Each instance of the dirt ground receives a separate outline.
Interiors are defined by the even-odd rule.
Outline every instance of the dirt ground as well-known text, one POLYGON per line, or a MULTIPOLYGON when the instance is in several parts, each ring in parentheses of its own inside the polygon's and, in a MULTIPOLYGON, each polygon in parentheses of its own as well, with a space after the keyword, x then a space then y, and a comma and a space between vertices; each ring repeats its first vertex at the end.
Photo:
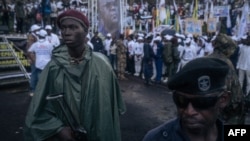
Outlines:
MULTIPOLYGON (((134 77, 130 77, 129 80, 121 81, 120 80, 120 84, 123 95, 124 100, 126 104, 127 110, 125 114, 121 116, 121 123, 122 141, 141 141, 146 132, 151 129, 159 125, 167 120, 171 118, 175 115, 175 107, 172 101, 171 94, 169 93, 167 88, 161 85, 149 86, 145 86, 142 80, 134 77)), ((4 91, 0 90, 0 128, 2 129, 0 133, 0 141, 23 141, 23 129, 24 121, 28 106, 31 99, 27 91, 20 92, 16 92, 14 87, 8 91, 4 91)))

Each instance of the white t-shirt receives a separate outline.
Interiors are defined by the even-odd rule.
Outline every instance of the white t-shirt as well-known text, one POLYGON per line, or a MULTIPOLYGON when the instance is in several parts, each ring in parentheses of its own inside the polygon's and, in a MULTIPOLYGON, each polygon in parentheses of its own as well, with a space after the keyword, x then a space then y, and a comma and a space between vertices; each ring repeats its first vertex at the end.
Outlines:
POLYGON ((110 53, 110 48, 112 40, 111 38, 109 39, 105 39, 104 43, 105 47, 106 52, 107 50, 107 54, 109 57, 110 53))
POLYGON ((137 43, 135 46, 135 47, 134 51, 135 55, 143 55, 143 47, 144 43, 137 43))
POLYGON ((185 46, 183 52, 184 50, 182 58, 184 61, 190 61, 196 58, 196 48, 192 45, 188 46, 185 46))
POLYGON ((237 69, 244 70, 245 70, 249 71, 250 69, 250 54, 249 56, 250 52, 250 46, 246 45, 240 45, 239 48, 240 46, 239 56, 237 64, 237 69))
POLYGON ((135 42, 132 40, 128 42, 128 49, 129 55, 134 55, 135 42))
POLYGON ((212 45, 212 43, 206 43, 205 48, 205 52, 209 54, 208 55, 212 54, 214 49, 212 45))
POLYGON ((28 50, 28 52, 32 52, 35 53, 36 61, 35 59, 35 64, 36 68, 43 70, 44 68, 51 59, 53 47, 51 43, 50 44, 47 40, 43 39, 41 39, 39 40, 31 45, 31 46, 28 50))

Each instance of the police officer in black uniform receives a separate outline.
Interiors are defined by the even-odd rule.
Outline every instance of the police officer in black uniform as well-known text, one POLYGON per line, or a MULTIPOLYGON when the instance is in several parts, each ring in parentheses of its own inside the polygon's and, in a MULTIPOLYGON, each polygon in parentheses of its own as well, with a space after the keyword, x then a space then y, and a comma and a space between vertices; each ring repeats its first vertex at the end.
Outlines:
POLYGON ((173 99, 175 104, 177 108, 178 116, 175 118, 149 131, 144 137, 143 141, 206 141, 224 141, 223 132, 223 122, 219 118, 220 113, 224 107, 228 104, 229 100, 229 93, 226 89, 226 76, 228 72, 229 66, 223 61, 219 59, 203 57, 204 58, 198 58, 191 61, 184 66, 182 70, 169 79, 167 84, 170 89, 173 90, 173 99))

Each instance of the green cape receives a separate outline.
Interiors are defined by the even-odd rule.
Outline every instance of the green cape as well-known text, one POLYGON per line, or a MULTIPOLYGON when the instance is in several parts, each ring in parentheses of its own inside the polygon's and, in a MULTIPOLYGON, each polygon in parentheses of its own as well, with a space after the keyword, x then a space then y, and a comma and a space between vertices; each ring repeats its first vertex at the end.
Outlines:
POLYGON ((60 46, 53 51, 52 60, 47 65, 40 75, 38 84, 27 114, 25 122, 25 129, 24 131, 25 141, 37 141, 44 140, 58 133, 66 125, 65 118, 60 108, 55 106, 52 102, 46 100, 46 96, 51 94, 64 93, 64 97, 80 124, 84 126, 87 131, 87 136, 89 141, 121 141, 120 125, 119 120, 119 115, 124 113, 127 110, 123 101, 118 82, 115 74, 106 57, 102 54, 93 52, 87 47, 84 53, 84 60, 78 64, 70 64, 69 54, 66 46, 60 46))

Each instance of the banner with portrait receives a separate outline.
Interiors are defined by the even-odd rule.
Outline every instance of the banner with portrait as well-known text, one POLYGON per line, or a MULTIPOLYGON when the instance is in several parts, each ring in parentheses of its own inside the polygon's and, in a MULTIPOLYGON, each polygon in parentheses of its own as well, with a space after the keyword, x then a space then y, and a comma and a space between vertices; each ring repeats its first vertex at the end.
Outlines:
POLYGON ((188 18, 185 20, 185 34, 200 35, 202 35, 202 23, 204 22, 199 20, 188 18))
POLYGON ((216 32, 217 27, 216 29, 217 24, 217 20, 214 18, 210 18, 209 20, 208 18, 207 25, 207 32, 212 33, 212 32, 216 32))
POLYGON ((106 33, 111 33, 113 37, 114 36, 118 37, 120 33, 121 27, 121 14, 120 16, 121 10, 120 5, 120 1, 116 0, 97 0, 97 4, 98 22, 98 32, 105 36, 108 34, 106 33))
POLYGON ((231 6, 225 5, 223 6, 214 6, 214 10, 213 8, 214 12, 213 13, 214 15, 212 16, 217 17, 227 17, 229 13, 230 7, 231 6))

